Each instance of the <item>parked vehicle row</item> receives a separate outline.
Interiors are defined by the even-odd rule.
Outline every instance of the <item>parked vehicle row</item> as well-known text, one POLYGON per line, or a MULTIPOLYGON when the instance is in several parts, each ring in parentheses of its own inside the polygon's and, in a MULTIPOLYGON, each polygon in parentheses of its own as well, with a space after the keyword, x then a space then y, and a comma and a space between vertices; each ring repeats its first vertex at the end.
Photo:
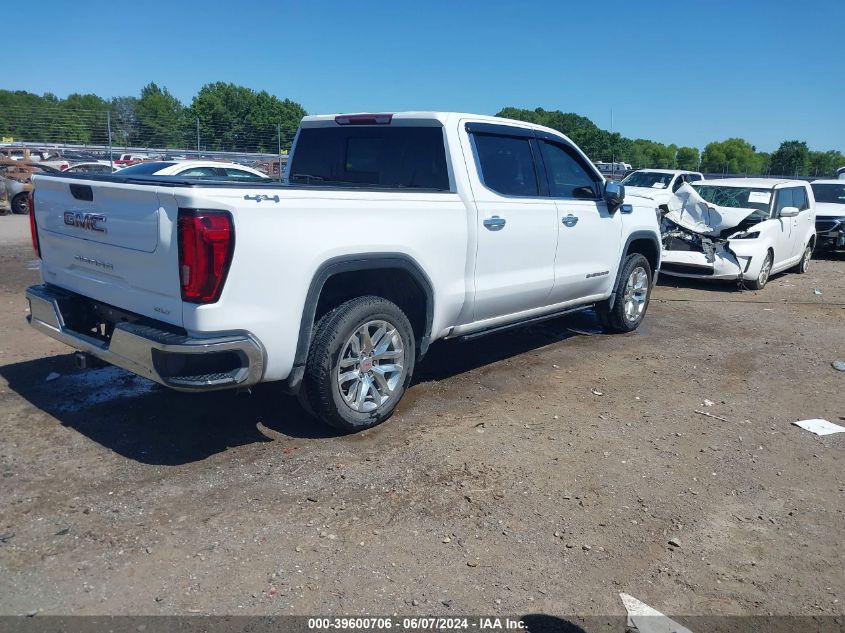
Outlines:
POLYGON ((113 173, 35 170, 30 223, 44 283, 27 289, 32 327, 81 351, 180 391, 245 388, 260 382, 282 382, 310 413, 341 430, 360 430, 380 423, 392 414, 431 343, 441 339, 468 339, 585 309, 594 309, 607 332, 631 332, 643 321, 658 272, 681 277, 736 280, 752 289, 763 289, 772 273, 792 268, 806 273, 817 240, 834 249, 845 243, 845 182, 762 179, 705 179, 700 173, 681 170, 638 170, 620 182, 608 181, 571 140, 554 130, 523 122, 468 114, 411 112, 305 117, 297 133, 283 184, 245 166, 214 161, 142 161, 113 173), (816 194, 824 200, 822 224, 818 224, 816 194), (283 276, 284 284, 266 283, 273 274, 283 276))
POLYGON ((0 160, 11 160, 37 164, 62 171, 70 169, 101 173, 107 173, 105 167, 93 167, 98 164, 117 169, 145 162, 179 162, 198 161, 233 164, 261 172, 265 175, 278 178, 284 169, 287 157, 256 161, 246 156, 235 156, 228 160, 204 155, 200 153, 167 153, 159 154, 131 152, 112 154, 100 152, 52 148, 42 149, 17 146, 0 147, 0 160), (79 168, 85 164, 88 168, 79 168))

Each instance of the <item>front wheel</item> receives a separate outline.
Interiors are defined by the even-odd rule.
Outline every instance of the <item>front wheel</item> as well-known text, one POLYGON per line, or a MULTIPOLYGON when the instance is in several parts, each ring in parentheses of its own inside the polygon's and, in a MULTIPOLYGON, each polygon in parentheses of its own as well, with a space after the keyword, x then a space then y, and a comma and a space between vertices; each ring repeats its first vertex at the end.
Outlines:
POLYGON ((12 212, 15 214, 22 214, 24 215, 29 213, 28 199, 29 193, 27 192, 18 193, 12 200, 11 205, 12 212))
POLYGON ((307 400, 314 415, 330 425, 345 431, 358 431, 376 426, 390 417, 410 382, 413 373, 416 355, 414 335, 409 320, 399 307, 386 299, 375 296, 364 296, 346 302, 322 318, 316 326, 306 365, 302 395, 307 400))
POLYGON ((747 285, 751 290, 762 290, 768 282, 773 264, 773 254, 770 249, 767 253, 757 278, 748 282, 747 285))
POLYGON ((615 301, 611 307, 609 299, 597 305, 597 312, 600 322, 606 331, 616 333, 624 333, 633 331, 638 327, 644 318, 649 303, 652 286, 652 271, 649 262, 642 254, 635 253, 628 256, 624 261, 615 289, 615 301))

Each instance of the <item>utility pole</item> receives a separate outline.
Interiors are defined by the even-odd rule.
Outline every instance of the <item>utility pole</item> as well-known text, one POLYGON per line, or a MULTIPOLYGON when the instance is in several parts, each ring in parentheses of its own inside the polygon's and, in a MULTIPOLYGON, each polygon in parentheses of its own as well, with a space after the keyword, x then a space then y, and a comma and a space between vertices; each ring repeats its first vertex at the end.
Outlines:
POLYGON ((198 115, 196 118, 196 128, 197 144, 196 142, 197 150, 197 157, 199 160, 200 146, 200 123, 198 115))
POLYGON ((278 154, 279 174, 279 182, 283 181, 282 180, 282 160, 281 137, 281 125, 279 121, 277 124, 278 154))
POLYGON ((615 180, 615 173, 616 169, 615 160, 615 150, 613 138, 614 124, 614 114, 613 109, 611 106, 610 115, 610 132, 611 154, 611 163, 612 175, 615 180))
POLYGON ((107 127, 108 137, 109 153, 110 169, 114 170, 113 158, 112 149, 112 138, 110 110, 107 110, 107 127))

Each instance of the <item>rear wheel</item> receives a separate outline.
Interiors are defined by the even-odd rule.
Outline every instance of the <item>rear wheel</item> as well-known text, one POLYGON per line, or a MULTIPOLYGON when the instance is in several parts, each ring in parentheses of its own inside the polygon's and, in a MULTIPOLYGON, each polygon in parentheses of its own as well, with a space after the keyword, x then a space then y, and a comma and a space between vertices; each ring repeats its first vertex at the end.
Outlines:
POLYGON ((638 328, 644 317, 649 303, 652 284, 652 271, 649 262, 642 254, 635 253, 630 255, 624 260, 615 290, 615 301, 611 307, 609 299, 597 305, 597 312, 601 324, 607 332, 621 333, 630 332, 638 328))
POLYGON ((302 395, 316 416, 332 426, 347 431, 357 431, 373 427, 390 417, 410 382, 414 368, 416 352, 412 328, 406 316, 398 306, 380 297, 366 296, 347 301, 320 320, 316 327, 306 366, 302 395))
POLYGON ((28 200, 29 192, 23 192, 18 194, 12 199, 11 206, 12 212, 15 214, 28 214, 29 212, 28 200))
POLYGON ((753 290, 760 290, 764 288, 768 281, 770 276, 773 263, 773 254, 770 249, 767 253, 759 274, 755 280, 747 282, 748 287, 753 290))
POLYGON ((813 250, 812 245, 808 243, 805 248, 801 259, 795 269, 796 273, 803 274, 809 271, 810 264, 813 250))

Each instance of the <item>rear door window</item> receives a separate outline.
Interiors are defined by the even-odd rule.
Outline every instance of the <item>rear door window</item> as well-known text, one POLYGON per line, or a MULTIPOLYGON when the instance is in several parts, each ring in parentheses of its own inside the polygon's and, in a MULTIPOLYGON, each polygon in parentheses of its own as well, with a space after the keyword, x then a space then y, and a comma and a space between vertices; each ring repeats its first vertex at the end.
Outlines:
POLYGON ((804 187, 797 187, 792 190, 793 192, 793 206, 797 207, 801 211, 805 210, 809 208, 808 198, 804 187))
POLYGON ((487 187, 497 193, 508 196, 539 196, 539 189, 536 170, 529 139, 477 133, 473 135, 483 183, 487 187))
POLYGON ((296 184, 450 191, 450 186, 442 127, 376 126, 330 126, 300 129, 289 173, 290 182, 296 184))

